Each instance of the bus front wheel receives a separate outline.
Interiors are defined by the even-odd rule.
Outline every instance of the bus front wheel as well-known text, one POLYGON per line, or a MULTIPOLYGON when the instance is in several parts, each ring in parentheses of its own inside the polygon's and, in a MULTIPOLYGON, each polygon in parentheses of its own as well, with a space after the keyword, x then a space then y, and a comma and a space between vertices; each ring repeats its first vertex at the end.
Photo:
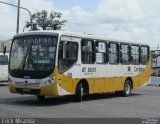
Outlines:
POLYGON ((82 83, 81 83, 77 85, 75 97, 76 97, 76 101, 78 102, 82 102, 83 98, 84 90, 82 86, 82 83))

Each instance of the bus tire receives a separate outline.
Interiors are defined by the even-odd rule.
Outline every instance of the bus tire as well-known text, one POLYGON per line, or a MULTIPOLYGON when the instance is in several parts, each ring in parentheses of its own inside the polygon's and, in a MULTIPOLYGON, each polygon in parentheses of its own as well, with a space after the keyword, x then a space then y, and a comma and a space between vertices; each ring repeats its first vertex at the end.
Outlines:
POLYGON ((131 95, 132 87, 132 82, 130 80, 126 80, 124 86, 123 96, 127 97, 131 95))
POLYGON ((77 85, 75 97, 76 97, 76 99, 77 102, 82 102, 83 100, 84 91, 83 90, 82 83, 80 83, 77 85))
POLYGON ((114 93, 118 96, 122 96, 127 97, 131 95, 132 85, 132 84, 130 80, 126 80, 124 84, 124 90, 122 91, 117 91, 114 93))
POLYGON ((41 101, 44 101, 45 100, 45 96, 37 95, 37 99, 41 101))

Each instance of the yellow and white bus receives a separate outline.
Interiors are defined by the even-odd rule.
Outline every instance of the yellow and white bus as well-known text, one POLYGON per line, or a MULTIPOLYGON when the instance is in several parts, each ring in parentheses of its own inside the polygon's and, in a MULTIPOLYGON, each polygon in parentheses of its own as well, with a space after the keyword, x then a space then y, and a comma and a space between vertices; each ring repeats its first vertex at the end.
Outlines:
POLYGON ((35 32, 31 32, 19 34, 14 36, 10 52, 9 71, 9 88, 11 93, 30 94, 37 95, 37 99, 43 99, 47 96, 75 95, 78 101, 82 101, 84 94, 89 94, 110 92, 114 92, 121 95, 128 96, 131 94, 131 90, 139 87, 142 85, 148 84, 150 80, 151 66, 151 61, 150 50, 149 46, 145 43, 121 40, 112 39, 104 37, 97 36, 63 31, 39 31, 35 32))

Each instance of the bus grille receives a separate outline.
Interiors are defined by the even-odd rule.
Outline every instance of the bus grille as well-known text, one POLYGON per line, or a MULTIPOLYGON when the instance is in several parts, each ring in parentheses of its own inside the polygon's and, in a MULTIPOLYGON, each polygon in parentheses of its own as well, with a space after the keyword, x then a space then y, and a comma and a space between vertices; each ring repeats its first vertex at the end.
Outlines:
POLYGON ((39 83, 27 83, 27 84, 23 82, 16 82, 15 85, 17 87, 28 87, 35 88, 39 88, 41 84, 39 83))
POLYGON ((24 90, 20 88, 16 88, 17 93, 24 94, 36 94, 34 95, 40 94, 40 89, 30 89, 30 91, 24 91, 24 90))

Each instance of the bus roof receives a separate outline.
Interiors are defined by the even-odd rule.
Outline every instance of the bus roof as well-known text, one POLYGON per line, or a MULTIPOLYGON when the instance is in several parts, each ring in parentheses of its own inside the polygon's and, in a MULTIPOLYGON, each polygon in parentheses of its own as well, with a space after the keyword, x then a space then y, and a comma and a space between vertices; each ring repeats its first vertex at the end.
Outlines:
POLYGON ((49 34, 49 35, 52 34, 56 34, 60 36, 70 36, 84 38, 88 39, 103 40, 111 41, 116 42, 127 43, 132 44, 136 44, 149 45, 145 42, 132 40, 128 40, 113 38, 108 37, 104 36, 102 36, 91 34, 82 33, 78 33, 67 31, 54 31, 46 30, 44 31, 32 31, 18 34, 13 37, 16 37, 30 35, 49 34))

